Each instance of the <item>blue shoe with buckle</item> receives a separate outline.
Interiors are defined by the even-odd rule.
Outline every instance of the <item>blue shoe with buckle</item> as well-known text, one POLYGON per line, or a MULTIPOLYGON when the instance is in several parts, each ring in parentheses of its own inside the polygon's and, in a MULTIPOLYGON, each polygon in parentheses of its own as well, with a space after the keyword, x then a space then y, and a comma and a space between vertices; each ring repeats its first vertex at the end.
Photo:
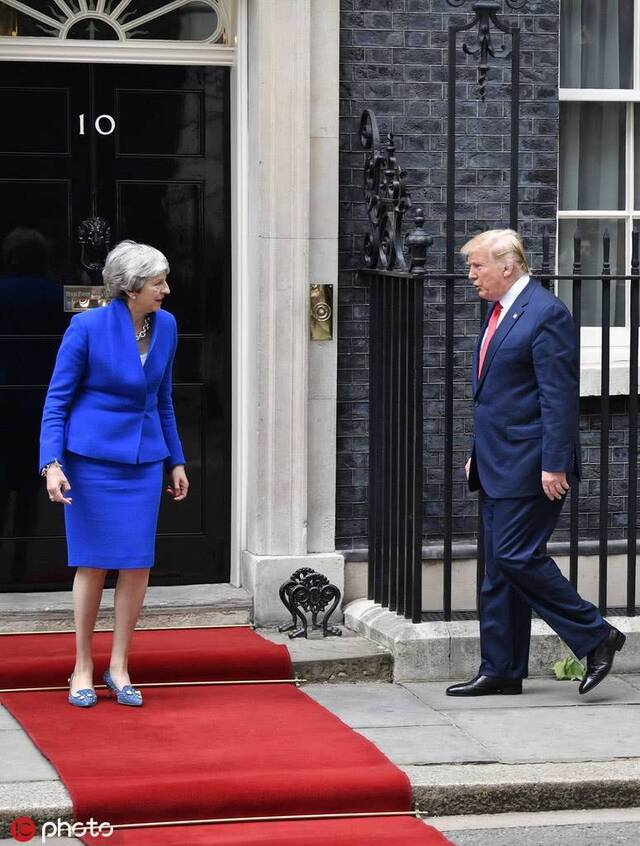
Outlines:
POLYGON ((106 670, 103 676, 103 679, 106 685, 115 696, 119 704, 128 705, 138 707, 143 705, 143 701, 141 693, 131 685, 124 685, 121 689, 116 686, 112 678, 109 670, 106 670))
MULTIPOLYGON (((92 688, 86 688, 73 693, 70 690, 68 697, 68 702, 77 707, 86 708, 94 706, 97 704, 97 696, 95 690, 92 688)), ((71 678, 70 676, 67 683, 71 684, 71 678)))

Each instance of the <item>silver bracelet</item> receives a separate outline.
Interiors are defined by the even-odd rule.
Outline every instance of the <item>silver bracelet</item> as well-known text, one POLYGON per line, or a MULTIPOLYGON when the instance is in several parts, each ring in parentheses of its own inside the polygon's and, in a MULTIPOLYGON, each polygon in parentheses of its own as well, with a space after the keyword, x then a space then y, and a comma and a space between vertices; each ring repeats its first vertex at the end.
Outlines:
POLYGON ((55 467, 62 470, 62 466, 56 458, 54 460, 45 465, 41 470, 40 473, 41 476, 46 477, 48 469, 55 467))

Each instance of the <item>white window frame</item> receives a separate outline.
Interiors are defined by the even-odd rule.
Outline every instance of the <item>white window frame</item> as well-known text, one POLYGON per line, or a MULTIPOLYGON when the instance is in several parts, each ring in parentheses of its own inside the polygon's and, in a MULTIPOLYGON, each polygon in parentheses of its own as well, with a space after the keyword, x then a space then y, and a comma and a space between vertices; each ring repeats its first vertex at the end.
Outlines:
MULTIPOLYGON (((631 260, 631 235, 635 219, 640 227, 640 196, 635 197, 635 172, 634 149, 635 142, 634 107, 640 110, 640 5, 635 1, 633 28, 634 33, 632 82, 634 88, 624 89, 601 88, 593 89, 571 88, 559 88, 559 102, 626 103, 625 162, 625 187, 624 210, 557 210, 558 234, 560 221, 564 219, 589 220, 615 219, 625 221, 625 273, 629 272, 631 260)), ((625 287, 625 326, 610 328, 610 394, 627 394, 629 390, 630 297, 630 284, 627 280, 625 287)), ((586 396, 600 395, 601 363, 601 327, 589 327, 581 328, 581 395, 586 396)), ((556 273, 558 273, 559 236, 556 240, 556 273)))

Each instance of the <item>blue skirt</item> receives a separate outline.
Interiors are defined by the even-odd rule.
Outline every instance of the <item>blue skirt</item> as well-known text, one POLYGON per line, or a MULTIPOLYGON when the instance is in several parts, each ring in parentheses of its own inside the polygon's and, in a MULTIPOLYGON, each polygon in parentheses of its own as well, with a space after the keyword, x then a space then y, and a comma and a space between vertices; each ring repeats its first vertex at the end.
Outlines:
POLYGON ((63 461, 63 469, 71 487, 67 495, 72 498, 72 504, 64 507, 69 566, 108 569, 128 569, 153 567, 155 559, 155 541, 163 477, 163 461, 135 464, 106 461, 66 452, 63 461))

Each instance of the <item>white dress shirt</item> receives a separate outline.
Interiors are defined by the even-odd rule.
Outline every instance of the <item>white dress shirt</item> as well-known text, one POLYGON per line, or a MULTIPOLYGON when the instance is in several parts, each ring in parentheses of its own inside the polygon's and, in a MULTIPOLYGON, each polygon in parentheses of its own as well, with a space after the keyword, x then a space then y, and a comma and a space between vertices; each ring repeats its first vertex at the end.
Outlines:
MULTIPOLYGON (((499 301, 502 307, 502 310, 498 318, 496 329, 517 298, 527 285, 530 279, 530 274, 525 274, 516 280, 506 293, 501 297, 499 301)), ((488 327, 488 325, 483 336, 482 344, 484 344, 484 340, 488 327)))
POLYGON ((525 274, 516 280, 506 293, 501 297, 499 301, 502 307, 502 311, 497 322, 498 327, 500 323, 517 298, 524 289, 530 280, 530 274, 525 274))

